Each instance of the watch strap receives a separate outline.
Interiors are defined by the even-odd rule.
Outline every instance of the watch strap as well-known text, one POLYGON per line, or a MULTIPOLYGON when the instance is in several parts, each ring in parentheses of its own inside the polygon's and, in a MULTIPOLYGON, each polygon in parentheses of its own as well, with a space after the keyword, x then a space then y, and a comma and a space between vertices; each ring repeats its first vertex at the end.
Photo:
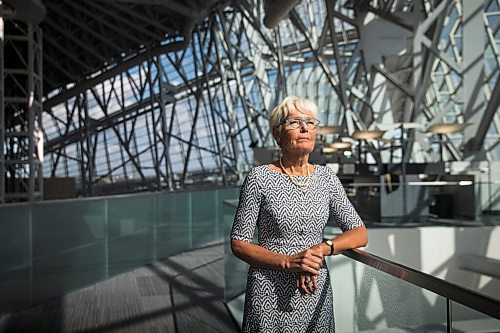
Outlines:
POLYGON ((323 242, 330 246, 330 251, 329 256, 331 256, 334 252, 334 245, 332 241, 330 240, 324 240, 323 242))

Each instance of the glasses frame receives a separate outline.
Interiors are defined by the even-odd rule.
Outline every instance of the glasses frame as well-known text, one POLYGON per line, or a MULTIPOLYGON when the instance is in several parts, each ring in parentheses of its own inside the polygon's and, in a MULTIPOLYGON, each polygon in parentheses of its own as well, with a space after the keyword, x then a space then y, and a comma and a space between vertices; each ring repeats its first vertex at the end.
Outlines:
POLYGON ((284 120, 274 127, 278 128, 284 125, 285 124, 289 126, 293 129, 298 129, 300 128, 302 123, 306 123, 305 124, 309 131, 310 130, 314 130, 316 129, 320 122, 318 119, 311 117, 291 117, 293 118, 288 118, 284 120), (309 125, 308 125, 310 120, 314 120, 315 122, 314 126, 311 129, 309 125), (292 120, 298 121, 298 127, 293 127, 296 125, 292 125, 291 121, 294 121, 292 120))

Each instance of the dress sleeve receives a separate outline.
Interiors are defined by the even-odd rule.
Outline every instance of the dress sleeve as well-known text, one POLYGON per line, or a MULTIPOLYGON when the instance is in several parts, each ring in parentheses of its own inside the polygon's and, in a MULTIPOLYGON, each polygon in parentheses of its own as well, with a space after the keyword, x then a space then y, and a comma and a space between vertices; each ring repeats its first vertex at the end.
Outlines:
POLYGON ((346 194, 343 186, 336 174, 331 170, 331 185, 330 212, 330 216, 334 217, 337 224, 343 232, 349 230, 353 229, 357 227, 364 226, 364 224, 346 194))
POLYGON ((231 239, 244 241, 248 242, 252 242, 255 229, 259 215, 261 200, 261 192, 258 180, 258 172, 253 168, 247 175, 240 190, 240 196, 238 205, 230 236, 231 239))

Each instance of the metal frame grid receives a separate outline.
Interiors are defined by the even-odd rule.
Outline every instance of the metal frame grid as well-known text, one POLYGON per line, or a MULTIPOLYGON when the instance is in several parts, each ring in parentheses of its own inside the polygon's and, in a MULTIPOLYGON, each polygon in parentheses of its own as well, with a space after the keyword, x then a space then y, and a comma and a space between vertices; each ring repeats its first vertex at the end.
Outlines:
MULTIPOLYGON (((401 161, 422 162, 499 159, 499 112, 499 4, 498 0, 479 2, 473 0, 413 1, 341 1, 309 0, 300 2, 276 28, 270 29, 261 26, 265 14, 263 2, 258 0, 243 0, 217 7, 181 41, 172 37, 155 48, 145 48, 118 61, 66 87, 48 94, 44 102, 45 174, 54 177, 68 176, 77 178, 82 195, 92 195, 141 190, 180 189, 192 186, 237 184, 253 162, 252 147, 274 147, 268 128, 268 113, 279 100, 289 94, 306 96, 316 101, 322 111, 320 117, 323 125, 340 125, 343 130, 340 136, 349 137, 357 130, 386 129, 383 140, 368 142, 366 146, 373 161, 391 163, 394 155, 401 161), (425 130, 437 123, 471 124, 462 132, 434 136, 425 130), (405 127, 407 123, 419 125, 405 127)), ((340 138, 327 136, 321 138, 319 145, 340 138)))
POLYGON ((1 130, 1 137, 0 142, 3 152, 0 162, 0 171, 3 179, 0 183, 2 189, 0 202, 26 200, 33 201, 43 198, 43 134, 41 130, 42 116, 42 93, 43 89, 42 76, 42 32, 36 25, 13 22, 6 19, 6 29, 1 29, 5 36, 2 53, 2 106, 0 122, 1 130))

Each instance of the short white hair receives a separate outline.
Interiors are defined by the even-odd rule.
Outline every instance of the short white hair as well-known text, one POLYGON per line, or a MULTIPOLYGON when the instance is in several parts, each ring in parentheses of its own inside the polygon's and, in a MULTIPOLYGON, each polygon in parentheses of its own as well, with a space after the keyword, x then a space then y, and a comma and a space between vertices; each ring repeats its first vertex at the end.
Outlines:
POLYGON ((292 95, 287 97, 276 107, 272 110, 271 115, 269 120, 271 131, 283 121, 289 117, 291 110, 295 110, 306 113, 310 113, 314 118, 318 119, 318 106, 312 101, 308 99, 295 96, 292 95))

